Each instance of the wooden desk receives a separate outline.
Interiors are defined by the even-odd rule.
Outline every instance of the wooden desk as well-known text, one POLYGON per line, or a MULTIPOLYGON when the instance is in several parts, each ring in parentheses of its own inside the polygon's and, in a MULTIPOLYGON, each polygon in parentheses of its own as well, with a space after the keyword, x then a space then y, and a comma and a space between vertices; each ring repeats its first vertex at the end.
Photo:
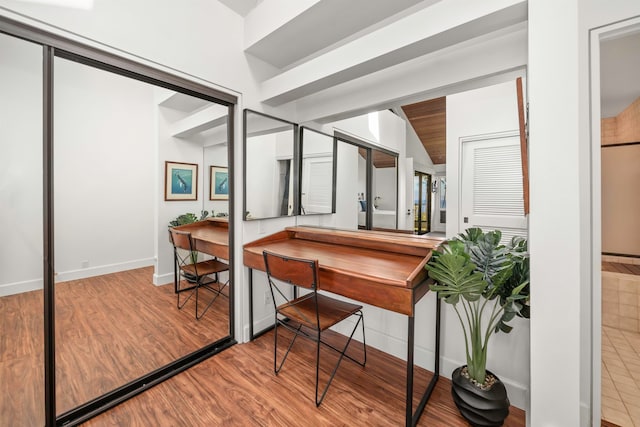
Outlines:
POLYGON ((229 240, 228 219, 224 218, 207 218, 207 219, 189 224, 173 227, 177 230, 186 231, 191 233, 196 250, 225 260, 229 260, 229 240))
MULTIPOLYGON (((413 389, 414 325, 415 305, 428 291, 428 276, 424 267, 430 258, 433 251, 443 240, 412 235, 375 231, 356 231, 309 227, 289 227, 282 231, 244 245, 244 264, 250 268, 249 283, 251 302, 253 290, 252 269, 264 270, 263 249, 289 256, 317 259, 320 271, 319 289, 345 296, 358 301, 403 314, 408 315, 406 414, 406 425, 411 426, 416 424, 430 396, 439 376, 440 299, 436 299, 436 317, 435 321, 436 335, 434 375, 423 396, 414 415, 412 408, 413 389)), ((265 331, 253 334, 253 311, 250 303, 250 333, 252 339, 265 331)))

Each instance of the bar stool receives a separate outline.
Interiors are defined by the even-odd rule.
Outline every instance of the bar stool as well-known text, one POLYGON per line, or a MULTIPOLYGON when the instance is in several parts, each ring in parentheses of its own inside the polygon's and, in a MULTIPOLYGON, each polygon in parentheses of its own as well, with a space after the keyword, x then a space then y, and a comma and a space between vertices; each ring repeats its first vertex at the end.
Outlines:
POLYGON ((228 282, 220 283, 219 278, 219 273, 230 270, 228 264, 221 262, 215 258, 198 262, 199 253, 195 248, 192 237, 190 232, 177 230, 170 228, 169 230, 170 240, 174 248, 174 284, 177 295, 177 305, 178 309, 182 309, 189 299, 195 294, 195 316, 198 321, 211 306, 216 299, 221 295, 226 296, 222 292, 228 282), (207 304, 205 308, 199 313, 198 309, 199 291, 202 288, 208 290, 214 294, 212 298, 207 304), (182 278, 193 285, 181 288, 182 278), (181 294, 188 291, 188 296, 181 302, 181 294))
POLYGON ((318 293, 319 270, 317 260, 313 260, 283 256, 272 252, 264 251, 263 255, 272 298, 275 308, 274 361, 274 371, 276 375, 280 372, 297 337, 301 336, 316 342, 316 369, 315 402, 317 407, 321 404, 344 356, 364 367, 366 362, 366 344, 364 334, 364 322, 362 310, 362 306, 346 302, 318 293), (339 349, 322 340, 322 333, 328 329, 351 316, 356 316, 358 319, 343 349, 339 349), (327 383, 319 398, 319 381, 320 347, 321 343, 340 354, 327 383), (361 362, 345 354, 352 340, 353 335, 360 324, 362 328, 364 357, 361 362), (294 337, 288 347, 280 363, 277 362, 278 326, 288 329, 294 333, 294 337), (296 292, 288 292, 282 288, 288 285, 293 286, 306 293, 298 297, 296 292), (283 302, 278 305, 276 298, 283 302), (285 296, 292 293, 293 297, 285 296))

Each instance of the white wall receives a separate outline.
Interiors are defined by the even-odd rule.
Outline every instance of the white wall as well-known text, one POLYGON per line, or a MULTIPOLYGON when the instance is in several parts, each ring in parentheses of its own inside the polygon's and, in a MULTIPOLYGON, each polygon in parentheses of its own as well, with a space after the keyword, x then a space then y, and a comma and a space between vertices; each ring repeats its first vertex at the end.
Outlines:
MULTIPOLYGON (((58 282, 153 264, 153 227, 155 215, 155 167, 153 93, 150 86, 56 58, 54 85, 54 119, 55 251, 55 267, 58 282)), ((20 190, 16 196, 8 193, 2 197, 14 200, 12 212, 22 217, 21 225, 7 229, 7 240, 16 243, 16 259, 30 264, 24 269, 17 263, 7 267, 7 276, 0 281, 7 294, 42 287, 42 243, 42 211, 42 174, 33 172, 42 170, 41 126, 41 95, 30 92, 40 90, 41 52, 34 56, 37 65, 20 73, 19 78, 2 79, 3 84, 12 83, 3 93, 20 92, 6 99, 13 99, 12 111, 5 115, 13 123, 20 124, 20 136, 9 133, 3 140, 9 143, 5 153, 21 152, 11 160, 12 169, 30 173, 29 178, 13 175, 2 182, 12 182, 11 188, 20 190)), ((18 59, 21 53, 5 51, 12 69, 18 69, 24 61, 18 59)), ((12 132, 13 127, 7 121, 6 132, 12 132)))
MULTIPOLYGON (((518 130, 518 118, 516 88, 516 80, 447 96, 447 123, 446 150, 447 154, 446 175, 447 182, 446 189, 446 235, 451 238, 462 231, 459 224, 461 138, 470 136, 507 131, 518 130)), ((499 333, 493 336, 489 345, 487 368, 497 374, 506 385, 512 404, 526 409, 529 375, 529 322, 518 318, 513 321, 514 330, 509 334, 499 333)), ((445 357, 462 362, 465 360, 464 341, 458 319, 451 307, 446 304, 444 308, 445 318, 445 357)))
POLYGON ((217 166, 228 167, 228 147, 226 143, 223 143, 204 147, 203 172, 204 176, 203 187, 203 203, 204 209, 208 211, 210 215, 215 215, 223 213, 229 214, 229 200, 210 200, 210 166, 217 166))
POLYGON ((530 216, 531 290, 533 305, 531 324, 531 419, 532 425, 580 425, 580 301, 580 229, 578 102, 579 93, 578 74, 578 1, 568 1, 551 8, 540 2, 529 3, 530 32, 529 46, 530 146, 531 212, 530 216), (562 242, 562 261, 558 258, 556 242, 562 242), (538 308, 534 301, 545 301, 538 308), (558 322, 558 313, 562 313, 562 321, 558 322), (555 387, 548 387, 549 381, 553 381, 555 387))
POLYGON ((154 143, 155 156, 158 160, 152 173, 155 177, 157 184, 153 191, 157 194, 157 222, 155 226, 155 244, 157 261, 153 280, 156 285, 166 284, 174 281, 173 248, 169 240, 168 227, 170 221, 185 213, 193 213, 199 216, 204 206, 203 202, 205 195, 203 181, 208 178, 208 169, 203 166, 203 143, 197 138, 178 138, 171 136, 172 125, 185 117, 185 112, 159 105, 157 100, 162 99, 162 89, 155 89, 155 101, 152 109, 158 117, 154 126, 154 135, 156 139, 154 143), (165 164, 166 161, 198 164, 197 181, 197 200, 189 201, 164 201, 165 164))
MULTIPOLYGON (((590 103, 599 103, 599 99, 589 100, 589 30, 627 18, 640 15, 640 3, 630 0, 599 1, 595 0, 574 1, 553 5, 543 2, 529 2, 529 49, 530 155, 531 201, 530 234, 532 301, 541 300, 545 304, 531 315, 531 425, 589 425, 589 410, 593 411, 595 424, 599 419, 599 390, 594 389, 594 400, 591 408, 591 383, 599 384, 599 369, 595 378, 591 374, 591 338, 599 343, 599 300, 592 304, 591 295, 599 295, 600 278, 591 271, 598 268, 600 245, 600 206, 591 206, 592 201, 599 203, 599 187, 594 187, 591 195, 591 177, 599 177, 599 171, 591 170, 590 124, 590 103), (563 242, 562 258, 556 255, 557 242, 563 242), (592 333, 592 317, 597 320, 592 333), (561 322, 557 313, 562 313, 561 322)), ((600 359, 598 346, 593 356, 594 370, 600 359)))
POLYGON ((153 89, 150 85, 56 58, 54 65, 54 116, 55 266, 59 280, 100 274, 104 271, 117 271, 153 263, 154 248, 155 188, 155 118, 153 102, 153 89))
POLYGON ((42 56, 40 47, 2 34, 0 38, 0 102, 0 149, 2 160, 0 164, 0 221, 3 225, 3 247, 0 258, 0 296, 42 288, 42 261, 43 251, 42 228, 43 215, 42 202, 42 85, 41 70, 42 56))

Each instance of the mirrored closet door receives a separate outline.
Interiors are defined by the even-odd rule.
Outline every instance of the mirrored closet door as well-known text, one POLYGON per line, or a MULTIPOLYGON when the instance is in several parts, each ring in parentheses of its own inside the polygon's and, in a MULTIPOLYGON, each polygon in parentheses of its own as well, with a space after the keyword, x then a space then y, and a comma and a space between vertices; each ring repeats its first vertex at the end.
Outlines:
MULTIPOLYGON (((181 214, 192 213, 199 217, 205 206, 214 212, 209 200, 209 165, 227 168, 227 107, 61 58, 54 58, 54 138, 56 314, 56 367, 57 413, 63 413, 229 335, 229 299, 221 297, 202 319, 197 321, 189 304, 178 310, 173 283, 156 286, 153 281, 164 272, 172 276, 173 254, 168 235, 169 222, 181 214), (168 160, 196 166, 191 180, 196 200, 165 201, 160 183, 164 183, 165 164, 168 160), (219 148, 205 160, 205 143, 219 148)), ((218 212, 228 212, 227 200, 215 207, 218 212)))
POLYGON ((0 17, 0 128, 3 165, 0 169, 0 217, 5 225, 3 236, 5 250, 0 258, 0 389, 0 425, 74 425, 233 345, 233 205, 233 119, 236 97, 211 88, 14 21, 0 17), (214 222, 226 257, 201 252, 203 261, 214 256, 227 267, 215 279, 224 286, 203 317, 196 319, 195 298, 179 309, 176 296, 174 252, 168 229, 175 219, 184 216, 204 220, 193 226, 205 228, 214 222))

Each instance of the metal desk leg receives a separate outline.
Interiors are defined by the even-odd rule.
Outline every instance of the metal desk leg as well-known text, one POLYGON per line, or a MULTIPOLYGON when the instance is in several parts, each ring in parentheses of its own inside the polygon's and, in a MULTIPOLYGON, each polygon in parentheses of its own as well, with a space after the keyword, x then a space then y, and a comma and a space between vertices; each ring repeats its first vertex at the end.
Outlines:
POLYGON ((175 249, 174 250, 174 293, 177 294, 178 292, 178 281, 179 277, 178 272, 178 268, 179 268, 176 260, 175 249))
POLYGON ((407 394, 406 425, 413 427, 417 424, 432 393, 439 378, 440 358, 440 328, 441 306, 440 298, 436 295, 435 343, 435 355, 433 376, 427 387, 419 404, 414 414, 412 416, 413 377, 414 325, 414 317, 409 317, 408 345, 407 370, 407 394))
POLYGON ((249 267, 248 271, 249 277, 248 276, 249 298, 249 335, 250 333, 249 339, 251 342, 254 338, 253 313, 253 269, 249 267))
POLYGON ((414 316, 408 316, 408 335, 407 362, 406 385, 406 426, 409 427, 413 426, 412 422, 413 418, 412 401, 413 403, 413 382, 414 360, 414 338, 415 320, 414 316))

